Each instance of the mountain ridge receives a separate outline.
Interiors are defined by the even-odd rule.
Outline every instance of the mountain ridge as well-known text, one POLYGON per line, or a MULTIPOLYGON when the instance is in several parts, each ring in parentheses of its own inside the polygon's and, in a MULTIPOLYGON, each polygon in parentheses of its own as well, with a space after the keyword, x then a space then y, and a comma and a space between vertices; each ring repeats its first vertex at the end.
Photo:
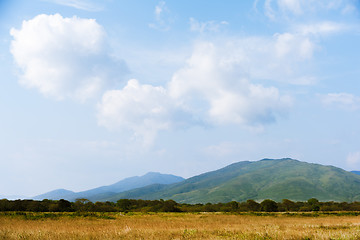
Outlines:
MULTIPOLYGON (((210 203, 237 201, 241 202, 250 199, 260 201, 269 198, 278 201, 285 199, 304 201, 314 197, 323 201, 360 201, 360 175, 356 175, 356 171, 349 172, 337 167, 305 162, 290 158, 274 159, 266 158, 256 161, 244 161, 236 162, 222 168, 204 173, 185 179, 173 175, 150 172, 144 175, 127 178, 113 184, 75 193, 71 191, 60 189, 47 193, 56 194, 57 199, 61 198, 72 201, 78 198, 86 198, 92 201, 116 201, 123 198, 128 198, 149 200, 162 199, 171 199, 183 203, 210 203), (169 177, 173 178, 172 182, 167 180, 164 185, 164 180, 169 177)), ((39 196, 48 196, 44 194, 39 196)))
POLYGON ((158 172, 149 172, 142 176, 136 176, 125 178, 113 184, 99 187, 83 191, 77 192, 70 191, 65 189, 60 189, 54 190, 34 197, 32 198, 36 200, 49 199, 56 200, 63 199, 71 201, 74 201, 79 198, 85 198, 90 200, 95 201, 100 198, 108 197, 110 195, 114 195, 121 192, 153 184, 160 183, 165 184, 169 184, 185 180, 184 178, 177 176, 169 174, 162 174, 158 172))
POLYGON ((246 161, 234 163, 220 169, 195 176, 178 183, 165 186, 157 185, 152 185, 123 192, 101 201, 115 201, 122 198, 130 198, 154 200, 155 199, 172 199, 178 202, 191 203, 196 203, 242 201, 252 199, 260 201, 269 198, 278 201, 285 199, 304 201, 314 197, 324 201, 351 201, 360 200, 360 176, 332 166, 325 166, 320 164, 308 163, 289 158, 281 159, 264 159, 252 162, 246 161))

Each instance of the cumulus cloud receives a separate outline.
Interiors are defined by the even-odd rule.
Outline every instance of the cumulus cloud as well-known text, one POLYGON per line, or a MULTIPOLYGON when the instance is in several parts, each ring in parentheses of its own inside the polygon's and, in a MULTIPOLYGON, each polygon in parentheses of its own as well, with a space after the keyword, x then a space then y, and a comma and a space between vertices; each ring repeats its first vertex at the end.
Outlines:
POLYGON ((190 30, 196 32, 202 33, 207 32, 218 32, 222 26, 230 24, 228 22, 224 21, 219 22, 217 21, 211 21, 201 22, 193 18, 190 18, 190 30))
MULTIPOLYGON (((310 85, 318 80, 314 77, 308 74, 307 66, 310 65, 317 47, 315 43, 319 35, 336 32, 340 28, 327 23, 309 26, 299 26, 294 32, 277 33, 268 37, 236 37, 218 38, 215 42, 197 41, 194 45, 192 53, 183 66, 177 70, 163 87, 142 84, 132 79, 124 89, 107 91, 98 107, 98 114, 99 124, 111 128, 130 128, 138 136, 148 143, 154 140, 158 131, 173 128, 179 126, 190 126, 194 124, 207 124, 215 126, 231 124, 257 130, 261 130, 268 124, 274 123, 280 118, 287 115, 292 105, 292 97, 282 93, 267 80, 303 85, 310 85), (158 112, 153 110, 162 109, 158 112), (179 120, 181 115, 183 120, 179 120)), ((202 25, 193 18, 194 31, 209 31, 207 23, 202 25)), ((156 12, 160 15, 162 11, 160 7, 156 12)))
POLYGON ((360 97, 347 93, 331 93, 324 95, 320 95, 322 103, 325 105, 338 107, 347 110, 356 110, 360 109, 360 97))
POLYGON ((291 99, 287 96, 280 95, 278 89, 274 87, 265 87, 259 84, 255 84, 246 79, 241 66, 244 60, 246 61, 246 55, 240 54, 233 47, 229 48, 218 47, 211 43, 203 42, 196 46, 192 55, 187 62, 186 66, 176 72, 169 84, 169 95, 180 102, 186 109, 190 109, 195 114, 200 114, 202 119, 207 119, 213 124, 238 124, 253 127, 262 127, 262 125, 276 121, 276 118, 286 112, 291 103, 291 99))
POLYGON ((99 124, 110 129, 120 129, 127 128, 132 130, 137 138, 141 139, 145 146, 151 145, 158 131, 168 129, 173 125, 173 116, 176 115, 176 106, 172 99, 168 95, 166 89, 160 86, 145 85, 141 84, 135 79, 131 79, 123 89, 119 90, 112 90, 108 91, 103 95, 102 100, 98 105, 98 120, 99 124))
POLYGON ((154 29, 162 31, 166 31, 170 30, 170 24, 171 24, 173 20, 170 12, 166 5, 165 1, 160 1, 156 7, 155 6, 154 14, 155 18, 155 22, 149 24, 149 27, 154 29))
POLYGON ((75 99, 83 101, 96 95, 104 89, 115 85, 114 69, 117 69, 117 74, 121 76, 127 70, 123 63, 115 62, 107 53, 106 35, 104 29, 93 19, 84 19, 76 17, 68 18, 64 18, 60 14, 50 15, 41 14, 30 20, 23 22, 20 29, 11 29, 10 33, 13 38, 11 45, 11 52, 14 58, 15 62, 21 70, 19 82, 23 86, 36 89, 46 96, 60 100, 68 98, 75 99))
POLYGON ((246 54, 241 51, 234 51, 234 49, 241 50, 240 45, 228 44, 217 44, 206 42, 200 42, 194 46, 193 53, 184 66, 174 73, 171 79, 165 87, 142 84, 135 79, 129 80, 127 84, 123 89, 107 91, 98 105, 98 123, 110 129, 131 129, 136 137, 142 140, 145 145, 151 145, 159 131, 175 128, 192 126, 196 124, 203 124, 216 126, 221 125, 233 124, 256 130, 262 130, 265 125, 275 122, 280 117, 286 115, 292 104, 291 97, 281 94, 277 88, 254 83, 246 77, 243 64, 248 60, 246 54))

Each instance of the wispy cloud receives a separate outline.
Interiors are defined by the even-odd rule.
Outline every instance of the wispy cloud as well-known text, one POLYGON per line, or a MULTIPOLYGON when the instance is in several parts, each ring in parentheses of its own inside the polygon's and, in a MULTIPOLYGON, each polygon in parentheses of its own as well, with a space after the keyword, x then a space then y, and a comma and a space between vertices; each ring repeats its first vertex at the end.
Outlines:
POLYGON ((310 35, 321 36, 338 33, 344 31, 349 30, 352 28, 350 26, 335 22, 326 21, 322 22, 316 22, 318 23, 303 25, 305 24, 297 25, 294 29, 299 33, 303 35, 310 35))
POLYGON ((154 15, 155 20, 154 22, 149 24, 148 26, 151 28, 161 31, 166 31, 170 30, 171 26, 171 24, 173 21, 170 10, 167 7, 165 1, 160 1, 156 7, 155 6, 154 15))
POLYGON ((98 5, 98 3, 95 4, 94 2, 87 0, 41 0, 44 1, 51 2, 57 4, 65 6, 71 7, 82 10, 89 11, 100 11, 104 9, 102 6, 98 5))
POLYGON ((327 106, 337 107, 342 109, 354 111, 360 109, 360 97, 347 93, 328 93, 330 94, 323 95, 319 95, 323 104, 327 106))
POLYGON ((292 19, 304 16, 305 15, 317 15, 321 12, 332 11, 336 11, 340 14, 351 14, 356 12, 357 10, 355 1, 349 0, 330 0, 326 1, 308 0, 256 0, 254 3, 254 8, 258 13, 258 8, 263 7, 264 14, 271 20, 276 21, 280 21, 286 19, 292 19))
POLYGON ((190 18, 190 30, 196 32, 202 33, 207 32, 218 32, 221 28, 222 27, 229 24, 227 21, 220 21, 222 22, 215 21, 211 21, 201 22, 197 20, 194 18, 190 18))

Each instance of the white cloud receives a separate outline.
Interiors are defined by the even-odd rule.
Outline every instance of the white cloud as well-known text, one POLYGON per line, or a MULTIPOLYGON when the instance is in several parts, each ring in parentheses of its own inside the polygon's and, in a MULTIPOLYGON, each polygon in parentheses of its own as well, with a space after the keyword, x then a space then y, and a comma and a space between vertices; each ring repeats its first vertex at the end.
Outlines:
POLYGON ((316 77, 312 76, 305 76, 307 75, 296 78, 292 79, 291 83, 297 85, 313 85, 317 83, 318 79, 316 77))
POLYGON ((347 164, 352 167, 358 167, 360 163, 360 152, 351 152, 353 153, 349 153, 346 160, 347 164))
POLYGON ((162 31, 166 31, 170 30, 170 26, 173 20, 171 16, 171 14, 164 1, 160 1, 157 6, 156 6, 154 11, 155 21, 154 23, 150 23, 149 26, 151 28, 162 31))
POLYGON ((190 30, 196 32, 202 33, 207 32, 218 32, 222 26, 230 24, 228 22, 224 21, 219 22, 215 21, 212 21, 200 22, 197 20, 193 18, 190 18, 190 30))
POLYGON ((347 110, 356 110, 360 109, 360 97, 347 93, 330 93, 326 95, 320 95, 322 103, 325 105, 338 107, 347 110))
POLYGON ((297 31, 302 35, 325 35, 337 33, 343 31, 347 29, 349 29, 349 27, 339 23, 326 21, 324 22, 320 22, 313 24, 304 25, 300 25, 296 27, 297 31))
MULTIPOLYGON (((264 5, 265 12, 264 10, 264 12, 267 17, 272 20, 275 20, 276 17, 275 12, 272 7, 272 1, 274 0, 265 0, 264 5)), ((255 7, 256 9, 256 4, 255 7)))
POLYGON ((133 79, 128 81, 127 85, 121 90, 112 90, 108 91, 103 95, 101 103, 98 104, 98 120, 99 124, 110 129, 122 129, 126 128, 131 129, 134 133, 146 146, 151 145, 158 131, 168 129, 172 126, 172 115, 174 112, 176 107, 172 100, 168 95, 166 90, 162 87, 155 87, 151 85, 142 85, 137 80, 133 79))
POLYGON ((236 42, 226 43, 217 45, 213 43, 201 42, 194 46, 192 54, 184 66, 174 73, 172 78, 168 83, 167 87, 156 86, 140 84, 137 80, 131 79, 123 89, 107 91, 98 105, 98 124, 111 129, 129 129, 147 146, 151 145, 159 131, 199 124, 221 125, 234 124, 257 130, 262 130, 264 125, 275 122, 279 117, 286 115, 292 104, 291 98, 285 95, 281 95, 278 89, 274 87, 266 87, 260 84, 253 83, 245 77, 246 73, 243 64, 249 60, 246 52, 241 51, 248 48, 236 42))
POLYGON ((254 84, 248 81, 244 76, 242 63, 246 60, 246 55, 241 54, 242 52, 234 51, 234 46, 227 46, 231 48, 218 47, 211 43, 199 43, 185 66, 175 73, 169 85, 169 91, 170 95, 195 114, 200 114, 202 119, 209 121, 214 124, 238 124, 253 127, 260 127, 264 124, 270 123, 275 121, 278 115, 282 115, 288 108, 291 104, 291 99, 287 96, 281 96, 277 88, 271 87, 265 87, 259 84, 254 84))
POLYGON ((282 58, 284 57, 288 59, 289 55, 294 55, 296 59, 297 58, 302 59, 307 59, 311 58, 315 47, 313 42, 308 38, 303 36, 290 33, 286 33, 282 34, 276 34, 275 37, 276 38, 275 47, 276 53, 278 57, 282 58))
POLYGON ((303 9, 302 11, 301 2, 303 1, 295 0, 278 0, 277 2, 279 6, 282 11, 289 11, 294 14, 297 15, 303 14, 302 13, 303 9))
POLYGON ((284 33, 280 34, 275 34, 270 37, 254 37, 229 39, 219 44, 229 57, 226 61, 231 61, 237 63, 236 71, 244 77, 251 79, 259 79, 290 83, 291 84, 312 84, 317 80, 308 74, 308 66, 311 64, 313 55, 317 47, 313 40, 309 37, 300 35, 295 33, 284 33))
MULTIPOLYGON (((179 126, 187 126, 202 123, 218 126, 232 124, 261 131, 265 125, 276 122, 280 118, 288 113, 292 105, 292 98, 280 92, 277 88, 270 85, 268 80, 284 82, 292 84, 307 85, 313 84, 317 79, 309 74, 306 70, 306 64, 310 64, 317 47, 315 43, 314 34, 308 34, 298 31, 278 34, 268 37, 223 38, 213 42, 200 41, 195 44, 191 55, 183 66, 176 71, 169 82, 163 87, 157 87, 150 85, 144 85, 134 80, 129 81, 125 89, 109 91, 104 94, 102 101, 98 107, 98 119, 100 125, 116 129, 130 129, 149 146, 154 139, 158 131, 169 129, 179 126), (260 85, 256 80, 268 83, 260 85), (159 112, 152 111, 159 108, 159 112)), ((159 8, 158 13, 162 13, 159 8)))
POLYGON ((52 15, 41 14, 28 21, 23 21, 21 28, 17 29, 12 28, 10 33, 14 39, 11 44, 11 51, 16 63, 21 70, 19 82, 26 87, 38 89, 43 95, 54 98, 59 100, 67 98, 76 99, 82 101, 92 97, 100 92, 101 90, 114 84, 113 72, 116 65, 119 76, 121 73, 121 67, 125 72, 125 67, 115 62, 108 56, 106 47, 106 36, 102 27, 93 19, 82 19, 77 17, 65 18, 58 14, 52 15))
POLYGON ((104 9, 90 1, 86 0, 44 0, 42 1, 52 2, 57 4, 75 8, 77 9, 89 11, 100 11, 104 9))
MULTIPOLYGON (((356 8, 354 5, 354 1, 350 0, 329 0, 325 1, 313 0, 263 0, 264 13, 269 19, 278 21, 291 18, 297 17, 301 17, 305 15, 310 15, 317 16, 320 12, 337 11, 341 14, 346 14, 353 13, 356 8)), ((254 5, 256 10, 259 4, 260 0, 256 0, 254 5)))
POLYGON ((233 51, 241 52, 245 59, 242 63, 243 68, 247 70, 251 78, 262 79, 268 79, 295 84, 300 85, 311 85, 318 81, 309 71, 313 67, 312 62, 316 51, 322 48, 321 43, 322 38, 326 36, 344 31, 348 31, 351 27, 338 23, 326 21, 309 24, 292 25, 292 31, 281 33, 276 33, 271 37, 253 37, 236 39, 233 47, 233 51))

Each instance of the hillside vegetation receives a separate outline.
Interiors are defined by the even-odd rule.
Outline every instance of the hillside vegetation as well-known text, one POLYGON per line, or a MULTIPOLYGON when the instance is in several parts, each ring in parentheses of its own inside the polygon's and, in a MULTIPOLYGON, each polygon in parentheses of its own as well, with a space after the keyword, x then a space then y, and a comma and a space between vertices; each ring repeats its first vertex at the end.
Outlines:
POLYGON ((283 199, 290 199, 296 201, 305 201, 311 198, 316 198, 322 201, 344 201, 351 202, 360 200, 360 176, 332 166, 327 166, 303 162, 292 159, 286 158, 284 159, 265 159, 253 162, 247 161, 235 163, 221 169, 196 176, 175 184, 165 185, 157 184, 124 192, 102 200, 115 201, 126 198, 145 199, 153 200, 156 199, 172 199, 178 202, 185 203, 210 203, 237 201, 240 202, 252 199, 259 201, 266 199, 272 199, 279 202, 283 199))

